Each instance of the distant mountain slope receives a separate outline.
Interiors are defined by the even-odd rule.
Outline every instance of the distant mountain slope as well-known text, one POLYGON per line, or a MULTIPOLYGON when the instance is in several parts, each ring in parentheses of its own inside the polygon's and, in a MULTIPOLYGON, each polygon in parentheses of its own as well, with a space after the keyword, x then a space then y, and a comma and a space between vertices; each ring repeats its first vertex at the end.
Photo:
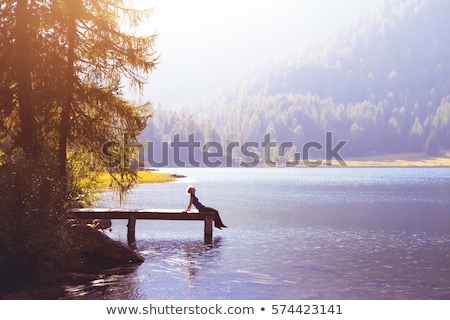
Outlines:
POLYGON ((240 84, 209 97, 188 105, 181 111, 156 110, 155 118, 150 122, 146 137, 154 141, 170 140, 176 132, 184 136, 194 132, 201 141, 213 140, 224 142, 236 139, 240 141, 261 140, 266 133, 271 133, 271 138, 277 141, 292 141, 295 147, 293 151, 300 150, 306 141, 322 141, 326 131, 332 131, 336 139, 349 140, 342 153, 347 156, 392 153, 426 151, 430 154, 436 153, 439 148, 450 149, 450 0, 392 0, 386 2, 383 8, 368 18, 343 30, 320 50, 311 55, 294 57, 271 68, 269 72, 251 78, 240 84), (195 114, 190 114, 188 110, 195 110, 195 114))
POLYGON ((424 105, 433 100, 438 96, 445 97, 450 93, 450 21, 450 2, 443 0, 410 0, 408 1, 388 1, 382 9, 367 20, 363 20, 338 34, 321 52, 309 57, 301 57, 282 66, 267 78, 255 80, 249 89, 263 95, 270 95, 284 93, 312 93, 323 98, 332 97, 336 103, 357 103, 365 100, 377 102, 390 98, 394 95, 396 106, 418 103, 424 105))

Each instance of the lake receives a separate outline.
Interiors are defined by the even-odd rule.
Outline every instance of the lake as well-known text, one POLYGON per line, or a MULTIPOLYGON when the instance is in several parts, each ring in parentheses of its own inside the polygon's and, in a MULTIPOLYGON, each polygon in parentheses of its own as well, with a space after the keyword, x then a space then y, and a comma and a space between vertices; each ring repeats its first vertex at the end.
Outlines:
MULTIPOLYGON (((106 271, 100 278, 87 284, 67 286, 67 299, 224 299, 229 300, 250 299, 450 299, 450 168, 320 168, 173 168, 164 171, 187 175, 173 183, 140 185, 134 189, 123 207, 134 208, 186 208, 189 198, 185 191, 188 185, 195 185, 200 202, 219 210, 227 229, 214 229, 213 240, 205 243, 203 236, 203 221, 137 221, 136 228, 137 251, 146 258, 144 263, 106 271)), ((126 243, 126 221, 115 220, 109 236, 126 243)), ((117 206, 110 193, 104 193, 97 206, 117 206)))

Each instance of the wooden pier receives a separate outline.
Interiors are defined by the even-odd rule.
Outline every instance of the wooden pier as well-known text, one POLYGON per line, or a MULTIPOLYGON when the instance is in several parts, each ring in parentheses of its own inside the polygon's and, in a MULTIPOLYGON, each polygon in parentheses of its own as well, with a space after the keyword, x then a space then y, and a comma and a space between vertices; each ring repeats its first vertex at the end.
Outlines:
POLYGON ((137 219, 152 220, 179 220, 204 221, 204 235, 205 239, 211 239, 213 232, 213 224, 215 213, 204 212, 200 213, 195 212, 189 213, 180 209, 122 209, 100 208, 74 208, 69 211, 69 218, 92 220, 97 219, 109 219, 113 220, 118 219, 128 219, 127 230, 128 228, 127 236, 129 245, 135 243, 135 228, 137 219))

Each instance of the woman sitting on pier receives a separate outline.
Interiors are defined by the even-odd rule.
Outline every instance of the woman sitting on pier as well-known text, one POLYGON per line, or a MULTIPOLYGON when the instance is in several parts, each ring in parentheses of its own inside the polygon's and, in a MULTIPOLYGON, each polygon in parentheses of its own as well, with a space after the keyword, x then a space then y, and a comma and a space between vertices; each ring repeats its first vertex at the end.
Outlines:
POLYGON ((223 224, 219 214, 217 210, 213 208, 205 206, 201 203, 199 201, 195 194, 196 190, 194 187, 191 186, 186 189, 187 194, 190 194, 190 201, 188 206, 186 210, 188 213, 191 209, 193 204, 199 211, 200 212, 211 212, 215 213, 214 226, 219 229, 226 228, 227 228, 227 226, 223 224))

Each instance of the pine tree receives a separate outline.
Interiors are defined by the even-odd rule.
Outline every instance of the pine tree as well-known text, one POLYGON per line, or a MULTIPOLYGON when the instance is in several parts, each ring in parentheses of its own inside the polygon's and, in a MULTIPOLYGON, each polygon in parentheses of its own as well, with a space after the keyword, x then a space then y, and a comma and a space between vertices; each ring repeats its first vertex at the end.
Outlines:
MULTIPOLYGON (((79 183, 93 163, 100 163, 104 157, 101 146, 108 141, 122 141, 125 134, 130 142, 144 130, 148 119, 147 108, 150 104, 133 105, 124 97, 123 86, 129 83, 137 93, 141 91, 147 75, 152 71, 158 61, 154 47, 155 34, 138 34, 139 24, 149 18, 151 11, 133 9, 131 0, 5 0, 0 3, 0 183, 0 288, 11 290, 23 284, 44 279, 60 266, 56 256, 65 250, 67 238, 65 231, 66 207, 73 205, 71 199, 80 197, 87 190, 79 183), (29 270, 31 262, 35 268, 29 270)), ((132 186, 137 176, 123 164, 118 168, 120 175, 116 179, 119 190, 124 192, 132 186)))

